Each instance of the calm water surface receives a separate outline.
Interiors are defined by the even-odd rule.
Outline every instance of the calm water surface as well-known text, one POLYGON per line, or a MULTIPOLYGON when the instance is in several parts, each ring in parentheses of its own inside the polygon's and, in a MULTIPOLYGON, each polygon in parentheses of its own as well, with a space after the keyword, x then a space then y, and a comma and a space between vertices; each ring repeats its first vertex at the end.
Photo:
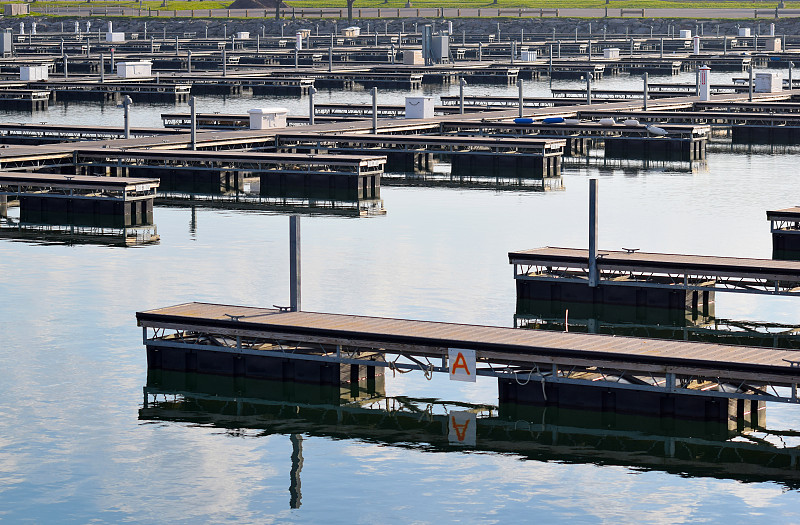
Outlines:
MULTIPOLYGON (((31 243, 0 239, 0 333, 4 334, 0 360, 0 520, 11 523, 86 522, 402 523, 568 521, 580 523, 800 522, 800 493, 782 480, 745 482, 678 469, 639 468, 636 462, 574 461, 552 449, 547 459, 526 459, 513 452, 432 452, 424 439, 393 445, 359 436, 335 438, 304 433, 301 507, 290 510, 291 433, 206 424, 139 418, 147 376, 145 354, 134 312, 192 300, 263 306, 288 303, 288 219, 279 215, 204 209, 158 208, 155 214, 161 244, 137 248, 31 243)), ((547 192, 401 187, 382 188, 387 215, 367 218, 307 217, 302 218, 303 308, 308 310, 512 326, 516 293, 507 251, 542 246, 585 246, 587 231, 587 178, 600 178, 600 248, 638 247, 642 250, 770 258, 771 243, 765 209, 797 205, 795 190, 800 182, 796 154, 712 153, 706 167, 692 172, 656 168, 647 170, 589 167, 566 171, 563 191, 547 192)), ((438 398, 496 405, 496 384, 489 380, 463 385, 416 373, 386 378, 386 395, 438 398)), ((722 317, 800 323, 796 300, 718 295, 717 314, 722 317)), ((5 121, 121 124, 121 109, 70 105, 33 116, 6 114, 5 121)), ((768 406, 767 428, 800 431, 800 409, 786 406, 768 406)), ((160 126, 159 114, 175 107, 136 106, 133 125, 160 126)), ((254 106, 254 100, 205 100, 209 111, 243 111, 254 106)), ((285 105, 298 114, 306 110, 306 99, 260 100, 256 105, 285 105)), ((797 437, 769 438, 779 446, 798 446, 797 437)), ((385 102, 399 102, 406 93, 388 92, 385 102)), ((367 102, 368 93, 353 93, 346 100, 367 102)), ((606 86, 633 81, 623 77, 604 81, 606 86)), ((516 92, 475 86, 476 92, 516 92)), ((545 85, 530 85, 530 94, 544 92, 545 85)), ((317 98, 341 101, 341 93, 317 98)))

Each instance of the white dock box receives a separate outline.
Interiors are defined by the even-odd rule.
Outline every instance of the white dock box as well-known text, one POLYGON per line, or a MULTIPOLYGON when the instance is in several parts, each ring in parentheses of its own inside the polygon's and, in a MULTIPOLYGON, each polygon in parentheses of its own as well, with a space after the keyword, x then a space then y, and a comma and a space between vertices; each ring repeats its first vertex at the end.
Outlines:
POLYGON ((537 59, 537 52, 535 51, 521 51, 521 61, 525 62, 529 62, 536 61, 537 59))
POLYGON ((44 65, 38 66, 20 66, 20 81, 31 81, 48 80, 48 66, 44 65))
POLYGON ((777 73, 769 72, 764 73, 755 73, 754 90, 757 93, 774 93, 782 91, 782 80, 777 73))
POLYGON ((105 42, 125 42, 125 32, 106 32, 105 35, 105 42))
POLYGON ((421 50, 403 50, 403 64, 408 65, 423 65, 424 63, 421 50))
POLYGON ((679 35, 680 39, 691 39, 692 37, 692 31, 690 30, 680 30, 679 35))
POLYGON ((353 26, 342 29, 342 36, 349 37, 358 37, 360 34, 360 28, 355 26, 353 26))
POLYGON ((250 129, 254 130, 274 128, 281 128, 287 126, 287 121, 288 109, 281 107, 269 107, 265 108, 256 108, 248 110, 250 121, 250 129))
POLYGON ((738 32, 738 36, 741 37, 750 37, 751 35, 751 30, 750 28, 740 27, 738 32))
POLYGON ((250 33, 248 32, 236 32, 234 37, 238 40, 245 40, 250 39, 250 33))
POLYGON ((434 118, 434 97, 424 96, 422 97, 405 97, 405 119, 417 119, 434 118))
POLYGON ((618 48, 606 48, 603 50, 604 54, 604 58, 607 59, 618 59, 620 56, 620 49, 618 48))
POLYGON ((765 50, 767 51, 778 52, 782 51, 782 42, 781 38, 777 37, 769 37, 765 39, 765 50))
POLYGON ((152 76, 151 70, 152 62, 148 61, 138 61, 134 62, 117 62, 117 76, 121 78, 135 78, 148 77, 152 76))

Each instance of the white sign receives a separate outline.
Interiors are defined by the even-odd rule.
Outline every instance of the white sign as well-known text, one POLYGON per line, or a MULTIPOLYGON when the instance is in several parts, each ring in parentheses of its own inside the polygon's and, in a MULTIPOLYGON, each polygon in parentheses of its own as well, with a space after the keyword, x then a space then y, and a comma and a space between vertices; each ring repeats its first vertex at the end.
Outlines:
POLYGON ((476 446, 476 440, 477 416, 474 412, 460 411, 451 411, 448 415, 448 429, 449 427, 448 439, 450 443, 468 446, 476 446))
POLYGON ((476 354, 474 350, 448 348, 449 375, 451 380, 474 382, 476 381, 476 354))

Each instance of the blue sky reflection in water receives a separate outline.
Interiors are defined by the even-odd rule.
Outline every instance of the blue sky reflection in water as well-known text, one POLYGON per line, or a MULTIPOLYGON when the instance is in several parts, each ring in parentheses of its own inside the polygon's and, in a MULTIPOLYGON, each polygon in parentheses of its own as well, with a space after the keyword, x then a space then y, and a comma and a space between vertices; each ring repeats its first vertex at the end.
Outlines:
MULTIPOLYGON (((157 207, 155 217, 162 240, 159 245, 128 249, 89 245, 49 245, 0 240, 0 296, 3 300, 0 403, 0 520, 10 522, 322 522, 373 523, 502 522, 528 520, 618 523, 771 520, 783 523, 800 521, 800 494, 778 482, 751 483, 638 468, 558 458, 525 460, 513 452, 434 452, 422 442, 394 446, 366 440, 306 435, 303 441, 302 507, 288 509, 292 445, 288 434, 217 427, 199 422, 139 421, 147 366, 134 311, 194 300, 265 306, 288 302, 288 220, 284 216, 197 208, 194 232, 189 209, 157 207)), ((514 312, 514 282, 507 251, 547 245, 585 246, 587 177, 600 177, 601 248, 633 247, 654 251, 769 257, 771 244, 764 210, 797 204, 792 196, 799 179, 794 155, 711 153, 707 171, 692 173, 665 170, 573 169, 564 174, 565 191, 551 193, 385 186, 382 190, 387 216, 362 219, 303 217, 303 306, 311 310, 511 326, 514 312)), ((387 395, 437 398, 496 404, 496 385, 488 379, 473 385, 410 374, 386 378, 387 395)), ((717 314, 724 317, 800 323, 796 300, 717 295, 717 314)), ((799 429, 800 409, 786 406, 767 407, 768 428, 799 429)), ((150 108, 148 118, 156 125, 161 108, 150 108)), ((796 438, 784 437, 787 446, 797 446, 796 438)), ((66 111, 75 120, 77 105, 66 111)))

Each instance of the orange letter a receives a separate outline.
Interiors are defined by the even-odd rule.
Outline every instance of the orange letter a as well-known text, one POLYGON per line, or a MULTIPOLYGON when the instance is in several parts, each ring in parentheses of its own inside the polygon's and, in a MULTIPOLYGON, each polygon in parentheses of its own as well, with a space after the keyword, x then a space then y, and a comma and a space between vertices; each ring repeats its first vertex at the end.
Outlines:
POLYGON ((471 375, 465 359, 462 353, 460 351, 456 358, 452 368, 451 374, 455 374, 457 369, 461 368, 465 371, 467 375, 471 375))

